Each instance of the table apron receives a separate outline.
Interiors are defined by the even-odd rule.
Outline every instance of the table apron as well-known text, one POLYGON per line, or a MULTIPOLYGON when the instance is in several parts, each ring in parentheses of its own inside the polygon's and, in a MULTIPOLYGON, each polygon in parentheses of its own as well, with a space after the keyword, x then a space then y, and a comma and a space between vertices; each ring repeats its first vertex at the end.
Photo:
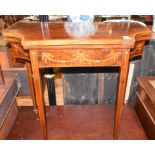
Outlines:
POLYGON ((121 66, 122 64, 122 57, 126 50, 127 49, 52 49, 48 50, 33 50, 36 54, 37 55, 38 65, 39 68, 50 67, 85 67, 85 66, 89 67, 108 66, 121 66))

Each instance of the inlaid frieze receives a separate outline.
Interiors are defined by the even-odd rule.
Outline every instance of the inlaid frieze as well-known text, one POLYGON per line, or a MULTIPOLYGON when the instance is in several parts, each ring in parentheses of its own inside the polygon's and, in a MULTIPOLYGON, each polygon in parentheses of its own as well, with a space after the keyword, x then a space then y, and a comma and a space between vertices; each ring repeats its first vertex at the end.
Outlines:
POLYGON ((65 49, 63 50, 55 50, 39 51, 38 54, 39 63, 42 67, 45 66, 50 65, 48 66, 58 67, 77 66, 97 66, 112 65, 118 65, 119 67, 119 63, 121 58, 121 50, 117 49, 110 50, 108 49, 65 49), (116 51, 113 51, 114 50, 116 51))

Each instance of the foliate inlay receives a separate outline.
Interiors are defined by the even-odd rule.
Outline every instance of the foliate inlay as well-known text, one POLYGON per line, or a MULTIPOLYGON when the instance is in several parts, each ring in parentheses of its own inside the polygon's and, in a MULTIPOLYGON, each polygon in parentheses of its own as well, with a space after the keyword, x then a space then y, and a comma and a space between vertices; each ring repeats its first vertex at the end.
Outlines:
POLYGON ((23 59, 25 61, 30 61, 30 57, 29 52, 28 50, 24 50, 21 44, 17 43, 11 43, 11 47, 13 54, 14 52, 14 57, 17 58, 23 59))
POLYGON ((63 64, 68 64, 72 63, 73 64, 77 63, 81 64, 85 63, 86 64, 91 64, 110 63, 112 64, 119 60, 119 58, 121 54, 120 52, 117 52, 117 50, 115 50, 116 52, 111 51, 107 50, 107 51, 103 49, 83 49, 74 49, 70 50, 64 50, 62 51, 58 50, 54 50, 43 52, 41 52, 41 61, 46 64, 48 63, 63 64))
POLYGON ((135 43, 135 45, 134 49, 131 50, 130 55, 130 59, 136 57, 137 56, 141 56, 143 53, 145 42, 146 41, 139 41, 135 43))

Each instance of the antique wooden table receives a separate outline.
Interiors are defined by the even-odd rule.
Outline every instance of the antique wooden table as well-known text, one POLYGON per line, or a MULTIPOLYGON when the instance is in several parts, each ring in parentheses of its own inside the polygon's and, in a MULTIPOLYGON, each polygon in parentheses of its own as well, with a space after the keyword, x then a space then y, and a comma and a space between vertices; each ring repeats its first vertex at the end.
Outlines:
MULTIPOLYGON (((137 56, 142 55, 145 41, 149 39, 151 35, 151 31, 145 27, 140 24, 133 22, 114 22, 92 23, 94 25, 93 32, 90 32, 90 36, 80 37, 73 37, 74 34, 70 33, 71 30, 74 31, 73 27, 68 27, 67 23, 47 23, 44 25, 38 22, 18 22, 13 25, 9 28, 3 31, 3 35, 8 42, 10 42, 14 50, 16 58, 20 58, 25 60, 25 62, 29 61, 28 65, 30 70, 32 69, 33 78, 29 75, 31 81, 35 88, 34 95, 36 99, 37 103, 40 121, 42 135, 44 140, 48 138, 47 132, 46 121, 43 99, 43 95, 41 87, 40 68, 59 67, 119 67, 119 80, 118 93, 115 114, 115 121, 113 137, 116 140, 118 136, 118 131, 120 124, 121 113, 124 99, 127 80, 129 65, 129 59, 137 56)), ((80 29, 79 33, 82 31, 80 29)))

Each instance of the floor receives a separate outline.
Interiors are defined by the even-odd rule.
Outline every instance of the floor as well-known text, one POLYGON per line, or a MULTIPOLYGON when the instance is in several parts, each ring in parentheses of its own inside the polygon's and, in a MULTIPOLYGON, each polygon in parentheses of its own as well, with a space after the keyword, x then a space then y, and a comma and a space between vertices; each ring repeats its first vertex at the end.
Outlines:
MULTIPOLYGON (((112 140, 114 119, 114 105, 108 105, 101 104, 97 105, 74 105, 60 106, 46 107, 47 122, 48 130, 48 136, 50 140, 112 140)), ((13 127, 8 137, 9 140, 36 140, 41 139, 39 120, 37 116, 33 111, 32 107, 19 107, 19 114, 13 127)), ((129 106, 124 106, 123 110, 122 115, 121 125, 119 133, 119 139, 126 140, 146 140, 147 137, 141 125, 133 108, 129 106)))

